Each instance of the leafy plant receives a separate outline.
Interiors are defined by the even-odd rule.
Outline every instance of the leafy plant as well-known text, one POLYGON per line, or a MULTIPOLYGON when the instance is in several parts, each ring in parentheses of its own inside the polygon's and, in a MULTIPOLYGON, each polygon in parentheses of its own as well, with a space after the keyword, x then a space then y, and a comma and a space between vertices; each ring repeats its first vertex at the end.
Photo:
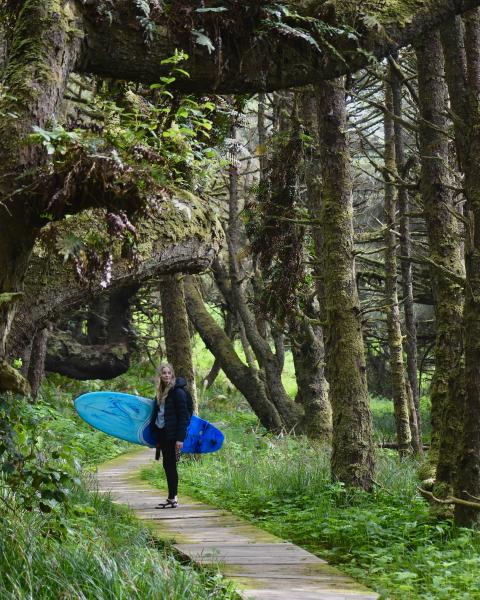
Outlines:
POLYGON ((39 509, 43 512, 51 512, 57 509, 59 504, 67 502, 73 486, 78 484, 78 465, 60 444, 48 438, 38 431, 38 423, 32 410, 23 397, 13 398, 3 394, 0 398, 0 470, 2 482, 15 497, 17 503, 27 510, 39 509))

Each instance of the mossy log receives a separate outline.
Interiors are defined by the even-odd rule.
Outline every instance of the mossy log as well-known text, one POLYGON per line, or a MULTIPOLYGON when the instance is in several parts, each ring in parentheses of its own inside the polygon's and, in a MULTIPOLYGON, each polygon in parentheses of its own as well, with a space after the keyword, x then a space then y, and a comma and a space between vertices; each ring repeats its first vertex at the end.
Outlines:
POLYGON ((49 338, 44 370, 60 373, 72 378, 80 380, 97 379, 111 379, 126 372, 129 366, 130 354, 131 350, 126 343, 89 345, 80 343, 68 332, 56 330, 49 338))
POLYGON ((8 391, 23 395, 28 395, 30 392, 30 386, 27 380, 23 377, 19 371, 10 365, 4 360, 0 359, 0 391, 8 391))
MULTIPOLYGON (((120 240, 111 246, 113 260, 111 278, 107 285, 110 291, 135 284, 139 284, 166 274, 178 272, 195 273, 206 269, 217 254, 223 238, 217 219, 203 202, 191 194, 180 192, 170 198, 166 197, 156 211, 137 223, 138 245, 138 256, 135 262, 122 257, 122 246, 120 240)), ((8 355, 12 357, 21 356, 36 331, 48 321, 54 323, 63 316, 73 311, 77 307, 106 292, 103 273, 99 273, 87 284, 79 281, 73 263, 66 265, 58 253, 45 254, 43 247, 39 244, 30 261, 25 282, 24 296, 18 306, 16 317, 13 322, 8 345, 8 355)), ((107 227, 104 211, 93 211, 51 226, 61 238, 62 232, 81 235, 86 230, 96 230, 100 236, 104 235, 107 227)))
POLYGON ((399 47, 405 46, 457 13, 461 13, 480 5, 480 0, 416 0, 392 0, 382 3, 369 3, 352 8, 355 3, 341 1, 295 0, 286 3, 291 10, 280 15, 274 20, 267 7, 255 0, 227 0, 222 4, 226 10, 220 13, 195 11, 195 3, 174 1, 165 6, 152 8, 148 15, 139 13, 138 3, 121 0, 103 10, 98 2, 85 2, 82 11, 86 41, 77 71, 112 78, 154 83, 167 73, 170 65, 162 65, 163 59, 174 54, 175 49, 183 48, 191 55, 185 66, 191 76, 174 82, 179 89, 196 92, 243 93, 305 85, 357 70, 367 65, 373 57, 383 58, 399 47), (196 34, 200 30, 212 42, 209 48, 196 42, 196 34))

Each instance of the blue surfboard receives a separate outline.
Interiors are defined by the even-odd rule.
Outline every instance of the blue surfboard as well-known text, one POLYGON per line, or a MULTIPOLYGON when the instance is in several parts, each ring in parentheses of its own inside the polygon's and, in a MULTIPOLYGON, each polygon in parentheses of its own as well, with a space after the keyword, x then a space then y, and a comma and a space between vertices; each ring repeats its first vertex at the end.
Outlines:
MULTIPOLYGON (((75 408, 80 417, 95 428, 115 437, 134 443, 151 447, 155 447, 155 438, 150 423, 155 400, 134 395, 117 392, 90 392, 77 397, 74 402, 75 408)), ((187 430, 187 434, 181 453, 208 453, 218 451, 223 444, 224 436, 222 432, 210 423, 194 415, 191 420, 187 430)))

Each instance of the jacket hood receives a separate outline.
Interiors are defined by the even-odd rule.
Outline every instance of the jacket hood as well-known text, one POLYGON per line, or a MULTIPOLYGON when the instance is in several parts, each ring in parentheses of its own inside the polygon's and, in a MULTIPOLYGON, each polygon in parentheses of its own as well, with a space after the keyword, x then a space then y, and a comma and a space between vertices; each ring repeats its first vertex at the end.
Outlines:
POLYGON ((177 376, 179 377, 176 377, 174 388, 182 388, 186 386, 187 384, 187 383, 186 379, 181 376, 177 376))

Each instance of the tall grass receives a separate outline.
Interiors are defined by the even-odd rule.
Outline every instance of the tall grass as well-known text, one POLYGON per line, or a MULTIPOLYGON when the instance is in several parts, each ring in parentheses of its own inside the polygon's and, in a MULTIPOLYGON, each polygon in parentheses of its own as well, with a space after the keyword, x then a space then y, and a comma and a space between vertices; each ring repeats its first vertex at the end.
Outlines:
MULTIPOLYGON (((0 397, 0 445, 2 449, 0 466, 0 600, 46 600, 69 599, 75 600, 200 599, 232 600, 238 597, 230 584, 226 584, 219 573, 193 569, 178 562, 169 546, 155 541, 148 529, 139 523, 128 510, 112 504, 109 499, 89 491, 78 477, 79 464, 90 468, 131 446, 92 429, 73 414, 72 399, 80 386, 72 386, 69 390, 58 391, 59 378, 53 378, 44 387, 41 397, 34 406, 24 400, 0 397)), ((92 475, 84 472, 84 477, 91 479, 92 475)))
POLYGON ((2 490, 4 501, 8 501, 10 508, 0 522, 0 599, 5 600, 22 600, 87 599, 110 600, 129 599, 173 600, 232 599, 236 597, 232 589, 225 586, 217 576, 194 570, 177 562, 173 556, 160 547, 154 545, 148 529, 141 527, 127 510, 113 505, 108 499, 79 488, 76 492, 73 503, 60 519, 36 512, 27 513, 15 506, 15 501, 2 490))

